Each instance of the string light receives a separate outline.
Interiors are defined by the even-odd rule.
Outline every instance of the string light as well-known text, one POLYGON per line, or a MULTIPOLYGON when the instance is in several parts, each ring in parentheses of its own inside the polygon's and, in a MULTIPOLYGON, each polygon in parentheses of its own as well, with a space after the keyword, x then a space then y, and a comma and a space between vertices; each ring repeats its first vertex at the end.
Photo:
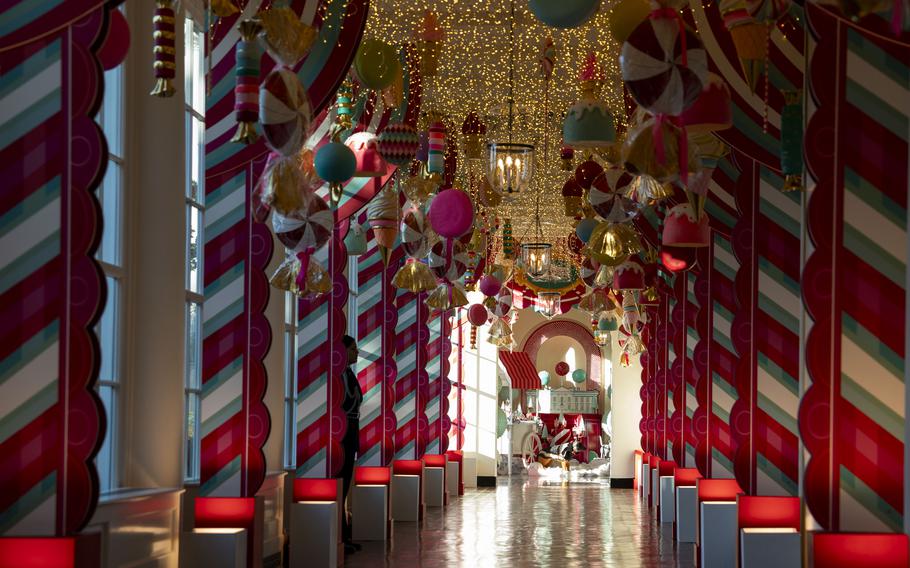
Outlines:
MULTIPOLYGON (((540 194, 541 226, 544 240, 554 244, 553 258, 570 258, 566 238, 573 230, 573 220, 563 215, 561 189, 569 173, 560 169, 559 151, 562 138, 562 121, 558 119, 579 97, 578 69, 588 52, 593 52, 604 65, 606 80, 602 96, 620 125, 625 125, 624 100, 618 57, 620 47, 610 35, 606 9, 602 10, 584 26, 567 30, 546 27, 530 13, 525 2, 515 3, 515 45, 510 46, 508 27, 510 16, 510 4, 502 0, 478 0, 468 5, 458 0, 373 0, 365 34, 398 46, 414 41, 415 32, 427 11, 434 11, 445 34, 437 76, 422 79, 422 109, 442 114, 449 134, 461 149, 461 123, 469 113, 475 112, 487 126, 487 141, 507 139, 508 107, 508 64, 510 47, 514 49, 515 81, 514 141, 533 145, 537 148, 532 189, 517 194, 512 201, 497 208, 499 217, 512 217, 516 236, 532 235, 535 231, 533 214, 536 198, 540 194), (553 37, 556 53, 549 97, 545 97, 545 79, 537 72, 542 40, 548 36, 553 37), (545 139, 551 147, 545 151, 545 139), (547 118, 547 111, 557 120, 547 118)), ((465 174, 465 160, 459 160, 459 181, 475 192, 471 179, 480 179, 465 174)))

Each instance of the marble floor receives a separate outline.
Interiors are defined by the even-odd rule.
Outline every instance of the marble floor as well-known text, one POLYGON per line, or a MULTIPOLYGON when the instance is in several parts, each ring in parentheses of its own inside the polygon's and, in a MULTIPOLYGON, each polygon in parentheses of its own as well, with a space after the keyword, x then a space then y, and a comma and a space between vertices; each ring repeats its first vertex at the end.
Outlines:
POLYGON ((394 523, 392 540, 388 543, 365 542, 361 551, 346 557, 345 567, 368 567, 393 566, 431 568, 556 567, 694 567, 693 545, 673 543, 671 524, 660 526, 642 507, 632 489, 611 489, 602 482, 558 482, 530 481, 526 478, 499 478, 497 488, 466 489, 466 495, 452 500, 446 509, 428 509, 423 523, 394 523))

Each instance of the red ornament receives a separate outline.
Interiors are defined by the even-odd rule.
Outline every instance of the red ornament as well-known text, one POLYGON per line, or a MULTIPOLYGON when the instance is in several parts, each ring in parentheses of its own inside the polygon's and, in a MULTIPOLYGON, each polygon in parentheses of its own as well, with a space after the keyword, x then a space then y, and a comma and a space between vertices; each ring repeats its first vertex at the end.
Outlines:
POLYGON ((707 215, 703 215, 699 218, 688 203, 683 203, 672 208, 666 215, 662 236, 662 243, 668 246, 679 247, 707 247, 710 243, 710 225, 707 215))
POLYGON ((562 377, 566 376, 569 372, 570 368, 567 362, 558 362, 555 367, 555 371, 558 376, 562 377))
POLYGON ((597 177, 604 171, 602 166, 593 160, 589 160, 582 162, 576 169, 575 176, 576 182, 585 190, 589 190, 597 177))
POLYGON ((661 264, 672 273, 686 271, 692 268, 696 261, 697 249, 690 247, 677 247, 663 246, 660 251, 660 256, 661 264))
POLYGON ((481 304, 473 304, 468 309, 467 315, 470 323, 474 326, 481 326, 487 322, 488 316, 487 308, 481 304))

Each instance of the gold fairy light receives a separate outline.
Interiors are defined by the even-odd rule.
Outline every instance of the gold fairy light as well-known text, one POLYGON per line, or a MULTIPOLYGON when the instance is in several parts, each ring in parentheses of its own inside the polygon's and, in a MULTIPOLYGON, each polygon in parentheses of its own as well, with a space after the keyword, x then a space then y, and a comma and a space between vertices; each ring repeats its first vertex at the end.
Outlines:
MULTIPOLYGON (((423 79, 422 105, 424 111, 434 111, 444 115, 448 135, 461 148, 461 125, 468 113, 475 112, 487 127, 487 141, 501 139, 507 125, 508 65, 510 46, 514 51, 515 139, 536 146, 535 171, 531 188, 516 195, 512 202, 496 207, 500 217, 512 217, 516 239, 528 238, 535 233, 533 212, 536 199, 540 193, 541 226, 544 241, 556 244, 573 230, 572 219, 563 216, 561 189, 569 173, 561 169, 562 124, 564 112, 579 98, 578 69, 588 52, 594 52, 603 65, 606 79, 602 97, 621 126, 625 124, 623 93, 618 57, 620 47, 611 36, 607 20, 608 9, 604 8, 588 23, 578 28, 565 30, 545 27, 529 11, 526 2, 515 1, 515 45, 509 46, 510 3, 505 0, 478 0, 469 3, 462 0, 372 0, 365 35, 396 45, 415 42, 415 33, 428 10, 434 12, 446 35, 440 52, 438 74, 423 79), (545 81, 538 71, 541 41, 550 35, 555 45, 554 67, 548 97, 544 97, 545 81)), ((463 169, 465 160, 459 160, 459 170, 463 169)))

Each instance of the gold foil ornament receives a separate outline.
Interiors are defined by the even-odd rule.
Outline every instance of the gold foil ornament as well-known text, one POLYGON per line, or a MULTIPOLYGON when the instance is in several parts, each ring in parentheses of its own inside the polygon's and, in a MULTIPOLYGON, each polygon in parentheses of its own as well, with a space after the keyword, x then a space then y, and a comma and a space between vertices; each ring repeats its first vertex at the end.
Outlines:
POLYGON ((228 17, 239 12, 239 8, 230 0, 211 0, 210 4, 212 12, 219 17, 228 17))
POLYGON ((278 60, 287 67, 293 67, 306 56, 317 36, 316 30, 302 22, 297 14, 289 7, 273 7, 267 10, 260 12, 258 16, 263 28, 262 36, 267 49, 278 60))
POLYGON ((468 301, 465 292, 458 283, 443 283, 438 286, 428 296, 426 300, 426 305, 432 309, 440 311, 444 311, 468 305, 468 301))
MULTIPOLYGON (((622 147, 622 161, 626 170, 634 175, 645 174, 660 182, 673 182, 680 178, 680 141, 683 131, 666 121, 650 118, 635 128, 629 135, 622 147)), ((686 144, 686 159, 682 163, 688 166, 688 171, 697 171, 698 162, 695 156, 694 148, 686 144)))
POLYGON ((434 291, 437 286, 437 281, 430 268, 424 263, 409 257, 403 267, 398 270, 393 278, 392 283, 396 288, 407 290, 413 293, 434 291))
POLYGON ((288 214, 304 207, 305 203, 305 194, 310 188, 307 178, 301 170, 299 160, 295 158, 283 158, 269 162, 260 180, 262 187, 262 201, 277 211, 283 214, 288 214))
POLYGON ((290 292, 300 297, 324 294, 330 292, 332 287, 331 279, 327 271, 321 265, 310 258, 307 264, 307 271, 303 287, 300 286, 299 273, 303 265, 296 255, 290 253, 276 270, 270 279, 271 285, 278 289, 290 292))
POLYGON ((420 208, 434 193, 439 184, 431 178, 424 178, 419 175, 406 178, 401 184, 401 188, 408 200, 420 208))

